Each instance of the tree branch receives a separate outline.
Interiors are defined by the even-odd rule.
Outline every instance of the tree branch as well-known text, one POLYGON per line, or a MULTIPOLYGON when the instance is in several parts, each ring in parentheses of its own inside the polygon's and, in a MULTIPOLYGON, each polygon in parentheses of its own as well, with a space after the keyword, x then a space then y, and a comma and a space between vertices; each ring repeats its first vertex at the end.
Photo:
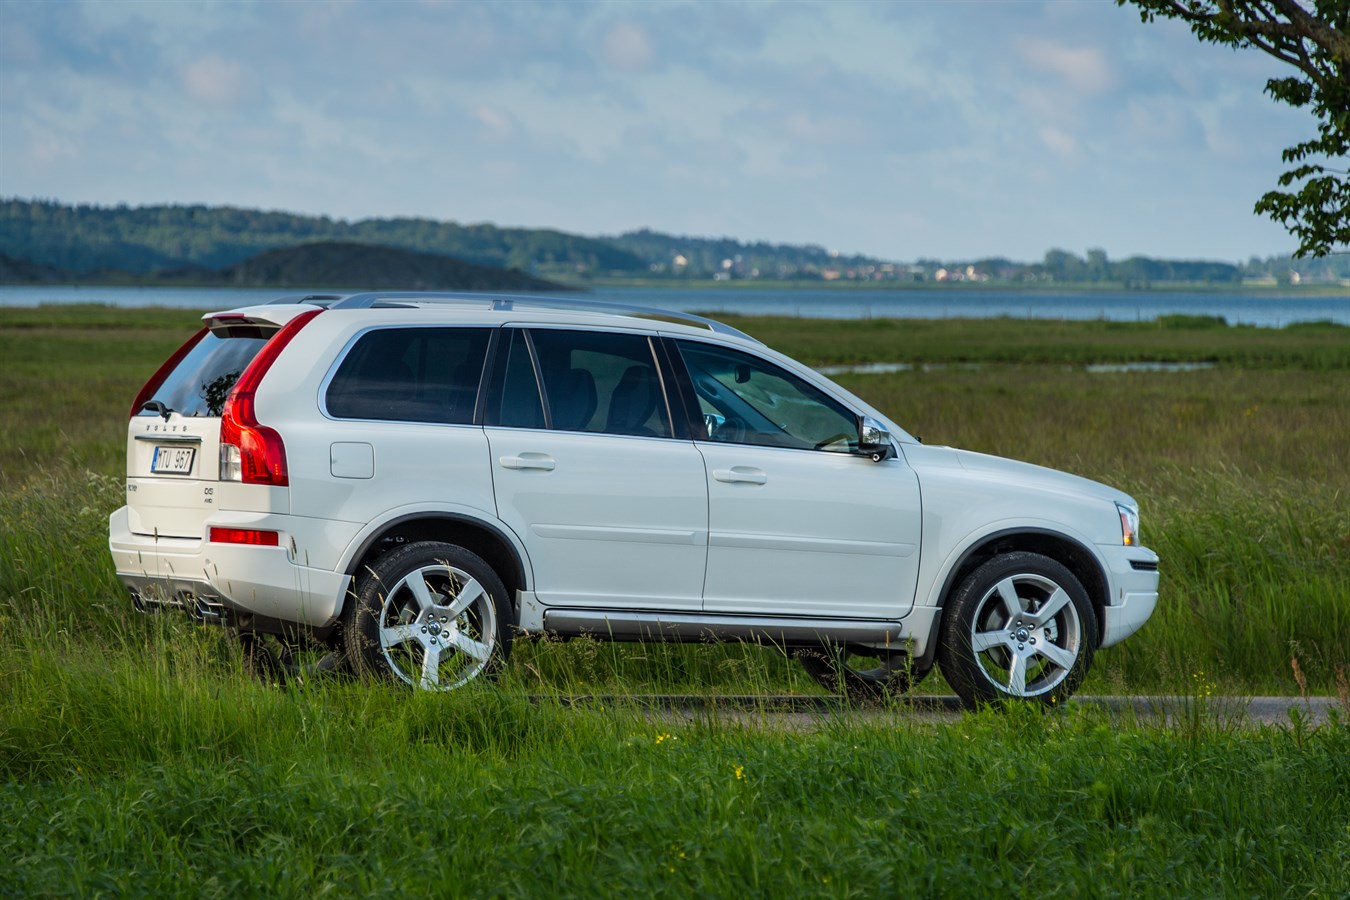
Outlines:
POLYGON ((1268 0, 1272 5, 1280 10, 1289 20, 1305 36, 1338 60, 1342 66, 1350 67, 1350 37, 1308 13, 1296 0, 1268 0))

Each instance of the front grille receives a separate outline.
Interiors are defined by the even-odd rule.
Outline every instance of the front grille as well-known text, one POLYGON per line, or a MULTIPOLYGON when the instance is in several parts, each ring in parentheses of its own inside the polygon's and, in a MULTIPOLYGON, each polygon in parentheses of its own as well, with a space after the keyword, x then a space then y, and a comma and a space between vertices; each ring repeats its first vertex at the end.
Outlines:
POLYGON ((1159 571, 1159 565, 1157 561, 1137 560, 1131 560, 1130 563, 1132 568, 1137 571, 1159 571))

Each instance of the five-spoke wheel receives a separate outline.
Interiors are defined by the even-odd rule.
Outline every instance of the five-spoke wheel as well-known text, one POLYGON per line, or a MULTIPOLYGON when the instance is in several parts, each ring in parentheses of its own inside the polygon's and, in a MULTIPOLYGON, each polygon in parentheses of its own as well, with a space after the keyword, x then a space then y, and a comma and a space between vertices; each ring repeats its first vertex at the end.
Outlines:
POLYGON ((379 558, 358 585, 356 601, 349 612, 347 642, 349 655, 357 672, 395 677, 414 687, 430 690, 449 690, 496 671, 509 653, 511 609, 505 588, 495 571, 476 555, 458 546, 435 542, 420 542, 406 545, 379 558))
POLYGON ((975 706, 1006 697, 1055 702, 1065 699, 1076 689, 1087 672, 1096 642, 1096 617, 1084 587, 1065 566, 1045 556, 1027 552, 1013 552, 997 556, 972 571, 949 599, 944 610, 939 659, 945 678, 968 705, 975 706))

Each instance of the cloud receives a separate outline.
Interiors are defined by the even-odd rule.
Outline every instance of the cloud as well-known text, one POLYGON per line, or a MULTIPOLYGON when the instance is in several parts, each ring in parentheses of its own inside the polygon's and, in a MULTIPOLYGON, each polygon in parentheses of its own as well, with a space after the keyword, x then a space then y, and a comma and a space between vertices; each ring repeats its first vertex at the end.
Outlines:
POLYGON ((1063 158, 1072 158, 1078 155, 1078 141, 1071 135, 1055 126, 1045 126, 1039 129, 1038 135, 1041 141, 1050 151, 1063 158))
POLYGON ((1110 65, 1102 50, 1092 47, 1071 48, 1045 38, 1024 37, 1015 42, 1014 48, 1018 57, 1034 70, 1059 77, 1073 91, 1083 94, 1100 94, 1111 88, 1115 81, 1110 65))
POLYGON ((74 148, 70 142, 53 134, 39 135, 28 146, 28 153, 31 160, 41 166, 45 166, 60 162, 64 159, 74 159, 77 155, 74 148))
POLYGON ((242 66, 237 62, 225 59, 215 54, 209 54, 188 63, 181 68, 182 84, 190 98, 205 105, 217 107, 228 107, 238 104, 250 93, 242 66))
POLYGON ((603 37, 602 56, 606 63, 612 67, 621 71, 633 73, 641 72, 650 68, 654 57, 652 42, 646 30, 633 22, 626 21, 617 23, 608 29, 603 37))
POLYGON ((471 111, 472 117, 484 126, 485 133, 491 138, 497 140, 505 140, 510 138, 514 135, 516 130, 514 122, 508 114, 494 108, 484 105, 479 105, 471 111))

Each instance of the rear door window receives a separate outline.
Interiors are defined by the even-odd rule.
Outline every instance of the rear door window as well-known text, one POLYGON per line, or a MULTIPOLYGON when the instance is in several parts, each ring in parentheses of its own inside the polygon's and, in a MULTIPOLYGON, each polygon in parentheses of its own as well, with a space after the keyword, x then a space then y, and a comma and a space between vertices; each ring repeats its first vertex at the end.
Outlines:
POLYGON ((491 328, 389 328, 373 330, 360 336, 349 350, 330 381, 325 397, 327 414, 339 418, 456 424, 472 424, 491 328))
MULTIPOLYGON (((267 341, 266 337, 221 337, 208 332, 173 370, 149 399, 161 403, 170 411, 189 417, 219 417, 222 413, 225 399, 244 370, 267 341)), ((141 409, 137 416, 157 416, 154 409, 141 409)))
POLYGON ((552 427, 556 430, 667 438, 672 434, 662 384, 649 340, 644 335, 539 329, 531 332, 552 427))

